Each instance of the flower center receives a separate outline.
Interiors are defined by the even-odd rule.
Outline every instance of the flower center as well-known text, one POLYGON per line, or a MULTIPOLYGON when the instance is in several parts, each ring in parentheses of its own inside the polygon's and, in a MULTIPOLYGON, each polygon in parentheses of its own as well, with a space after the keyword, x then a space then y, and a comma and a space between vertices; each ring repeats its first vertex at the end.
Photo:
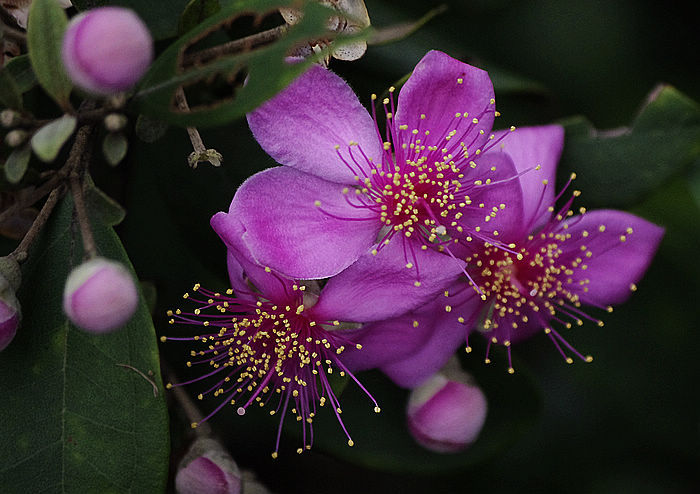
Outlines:
MULTIPOLYGON (((184 294, 200 306, 191 313, 185 313, 180 310, 169 311, 170 323, 187 323, 218 328, 218 331, 182 338, 164 337, 160 340, 193 340, 205 345, 204 349, 189 352, 197 360, 187 361, 188 367, 207 365, 210 369, 205 375, 177 385, 184 385, 217 375, 216 383, 197 397, 202 400, 205 395, 226 397, 219 406, 199 423, 204 422, 227 404, 238 405, 237 414, 244 415, 248 407, 256 401, 262 408, 272 402, 270 414, 281 413, 276 447, 272 457, 276 457, 285 413, 292 401, 291 411, 302 424, 304 447, 297 450, 310 449, 312 440, 311 426, 318 407, 330 402, 350 444, 354 444, 340 418, 341 408, 332 388, 328 377, 336 368, 341 376, 348 375, 357 382, 338 357, 349 343, 339 332, 331 332, 327 328, 341 325, 338 321, 317 321, 306 312, 303 286, 296 285, 287 304, 277 304, 266 299, 231 297, 233 290, 228 290, 226 295, 210 292, 195 284, 194 295, 184 294)), ((375 411, 379 410, 375 400, 367 393, 375 404, 375 411)))

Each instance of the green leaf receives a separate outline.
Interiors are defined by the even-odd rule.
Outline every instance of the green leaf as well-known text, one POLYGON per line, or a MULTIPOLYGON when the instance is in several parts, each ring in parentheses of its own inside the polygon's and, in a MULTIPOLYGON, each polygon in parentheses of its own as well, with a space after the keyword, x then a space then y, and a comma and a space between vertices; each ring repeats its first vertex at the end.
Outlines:
POLYGON ((128 142, 124 134, 120 132, 113 132, 107 134, 103 140, 102 147, 103 154, 108 163, 112 166, 116 166, 126 155, 128 148, 128 142))
POLYGON ((27 38, 30 60, 38 81, 45 90, 59 105, 64 110, 70 109, 69 96, 72 88, 72 84, 65 71, 62 63, 61 54, 62 39, 67 25, 67 19, 63 8, 54 0, 36 0, 31 3, 29 14, 27 38))
POLYGON ((26 54, 25 54, 13 58, 8 62, 4 69, 12 75, 20 93, 24 93, 30 90, 37 84, 37 80, 31 65, 30 57, 26 54))
POLYGON ((180 18, 179 23, 178 32, 182 34, 187 32, 192 29, 207 18, 214 14, 220 10, 220 5, 219 0, 190 0, 180 18))
POLYGON ((31 156, 31 147, 28 145, 24 145, 14 150, 8 157, 5 163, 4 168, 5 175, 9 183, 16 184, 20 182, 26 172, 31 156))
POLYGON ((32 148, 37 156, 44 162, 50 162, 54 160, 62 147, 71 136, 76 128, 77 120, 74 116, 69 115, 66 115, 53 121, 39 129, 32 137, 31 142, 32 148))
POLYGON ((405 38, 414 33, 435 17, 445 12, 449 9, 445 3, 437 7, 430 10, 419 19, 411 22, 405 22, 377 29, 367 41, 368 45, 379 45, 396 42, 405 38))
MULTIPOLYGON (((195 126, 199 127, 221 125, 240 117, 277 93, 309 67, 313 60, 292 64, 285 63, 285 57, 298 45, 309 40, 318 39, 327 34, 326 20, 334 11, 315 3, 310 3, 305 7, 303 19, 292 27, 277 41, 253 49, 219 57, 207 63, 198 63, 183 71, 179 67, 183 52, 193 43, 223 24, 245 15, 255 15, 262 16, 292 2, 280 0, 247 0, 225 4, 218 13, 208 18, 169 47, 153 64, 143 79, 135 98, 139 111, 151 117, 184 126, 195 126), (228 77, 245 72, 247 76, 246 85, 236 90, 234 97, 201 108, 193 107, 190 112, 183 113, 173 106, 174 94, 178 87, 209 79, 218 74, 228 77)), ((347 40, 360 38, 354 36, 342 38, 347 40)))
POLYGON ((135 130, 136 135, 143 141, 147 143, 153 143, 160 139, 167 132, 168 124, 164 122, 143 115, 139 115, 136 121, 135 130))
MULTIPOLYGON (((374 406, 354 383, 350 383, 341 398, 342 418, 354 442, 354 446, 350 448, 333 411, 321 409, 314 419, 314 448, 331 453, 339 458, 368 468, 407 474, 444 472, 473 466, 490 459, 514 442, 534 424, 540 408, 540 396, 531 379, 521 364, 517 364, 515 375, 508 374, 503 367, 485 365, 482 360, 472 357, 468 360, 469 370, 486 395, 489 409, 486 422, 478 439, 464 452, 446 455, 433 453, 418 445, 409 434, 406 424, 405 411, 408 398, 408 391, 400 389, 378 372, 360 374, 358 378, 380 404, 381 412, 376 414, 372 411, 374 406)), ((291 423, 287 430, 294 435, 299 435, 299 424, 291 423)))
POLYGON ((9 71, 5 68, 0 68, 0 103, 7 107, 15 109, 21 110, 23 105, 22 96, 17 83, 9 71))
MULTIPOLYGON (((168 420, 160 374, 155 335, 150 316, 142 299, 136 314, 122 329, 103 335, 89 334, 73 326, 62 312, 62 289, 70 269, 82 261, 82 251, 73 222, 72 199, 67 195, 58 205, 24 267, 24 281, 18 295, 22 304, 24 319, 16 338, 0 355, 0 410, 3 420, 0 430, 0 484, 4 493, 54 492, 79 493, 163 492, 166 484, 169 452, 168 420)), ((100 254, 130 266, 129 261, 116 235, 98 215, 92 214, 91 221, 100 254)))
POLYGON ((124 208, 101 190, 95 186, 90 178, 86 188, 86 207, 100 217, 105 224, 109 226, 116 226, 122 222, 126 214, 124 208))
POLYGON ((178 19, 177 13, 182 12, 189 0, 169 0, 165 1, 161 0, 148 1, 142 0, 74 0, 72 3, 77 9, 81 11, 101 6, 113 5, 129 8, 135 11, 147 25, 154 39, 158 40, 171 37, 177 35, 178 19))
POLYGON ((671 86, 662 86, 653 92, 645 106, 630 127, 603 132, 598 131, 583 118, 571 119, 565 122, 567 137, 561 163, 565 170, 577 173, 576 187, 582 189, 587 205, 621 206, 625 207, 639 201, 647 194, 682 171, 700 158, 700 106, 671 86))

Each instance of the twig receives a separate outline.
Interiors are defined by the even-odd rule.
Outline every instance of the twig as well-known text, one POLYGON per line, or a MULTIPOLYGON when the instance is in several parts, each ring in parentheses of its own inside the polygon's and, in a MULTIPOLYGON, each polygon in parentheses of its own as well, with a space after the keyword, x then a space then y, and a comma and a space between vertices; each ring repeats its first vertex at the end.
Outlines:
POLYGON ((53 189, 44 205, 32 224, 32 225, 16 249, 10 255, 19 263, 24 262, 27 257, 29 248, 43 227, 63 192, 62 187, 57 187, 53 189))
POLYGON ((115 365, 132 370, 138 374, 151 384, 153 391, 153 397, 157 397, 159 392, 158 387, 154 381, 148 377, 148 376, 138 369, 130 365, 118 363, 115 365))
POLYGON ((80 175, 74 170, 70 176, 70 181, 71 193, 74 199, 75 209, 80 229, 86 257, 90 259, 97 255, 97 250, 91 228, 90 223, 85 204, 83 194, 84 190, 80 175))
POLYGON ((274 28, 242 38, 238 39, 197 52, 190 54, 185 54, 183 58, 183 65, 193 65, 207 62, 225 55, 237 53, 275 40, 282 36, 286 31, 288 26, 284 24, 274 28))
MULTIPOLYGON (((197 424, 194 431, 197 436, 206 437, 211 437, 211 427, 207 422, 202 423, 200 422, 202 415, 198 408, 187 393, 181 387, 174 385, 170 385, 169 388, 173 393, 176 400, 182 408, 188 421, 192 424, 197 424)), ((172 383, 177 381, 176 376, 162 360, 160 364, 166 377, 167 382, 172 383)))
MULTIPOLYGON (((197 167, 198 163, 202 161, 208 161, 214 166, 220 166, 223 157, 219 152, 214 149, 207 149, 197 128, 193 127, 186 127, 194 151, 188 157, 188 163, 193 169, 197 167)), ((190 110, 184 91, 182 87, 178 87, 175 93, 175 100, 178 107, 181 111, 186 112, 190 110)))

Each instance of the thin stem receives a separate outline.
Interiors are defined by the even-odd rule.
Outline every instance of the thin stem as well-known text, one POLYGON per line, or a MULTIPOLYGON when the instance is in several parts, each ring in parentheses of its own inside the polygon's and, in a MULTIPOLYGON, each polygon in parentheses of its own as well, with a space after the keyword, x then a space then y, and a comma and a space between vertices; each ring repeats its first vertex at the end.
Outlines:
MULTIPOLYGON (((193 127, 188 127, 186 128, 195 153, 199 154, 206 153, 206 148, 200 135, 197 129, 193 127)), ((179 109, 185 112, 189 112, 189 108, 183 88, 179 86, 175 93, 175 100, 179 109)))
POLYGON ((10 255, 19 263, 24 262, 27 258, 29 249, 48 219, 63 192, 62 187, 57 187, 53 189, 44 205, 32 224, 29 231, 25 235, 23 239, 16 249, 10 255))
POLYGON ((286 31, 288 26, 284 24, 268 30, 235 40, 207 49, 194 53, 185 55, 183 61, 183 65, 192 65, 204 63, 220 57, 226 55, 237 53, 245 50, 249 50, 258 46, 275 40, 282 36, 286 31))
POLYGON ((70 181, 71 193, 74 199, 75 209, 81 233, 85 255, 88 260, 97 256, 97 250, 90 224, 84 200, 84 190, 80 175, 74 170, 70 176, 70 181))
MULTIPOLYGON (((197 427, 193 430, 197 436, 206 437, 211 437, 211 426, 206 422, 200 423, 203 415, 187 393, 181 386, 172 386, 170 390, 183 410, 187 419, 191 424, 196 423, 197 427)), ((161 364, 167 382, 177 382, 176 376, 163 361, 161 364)))

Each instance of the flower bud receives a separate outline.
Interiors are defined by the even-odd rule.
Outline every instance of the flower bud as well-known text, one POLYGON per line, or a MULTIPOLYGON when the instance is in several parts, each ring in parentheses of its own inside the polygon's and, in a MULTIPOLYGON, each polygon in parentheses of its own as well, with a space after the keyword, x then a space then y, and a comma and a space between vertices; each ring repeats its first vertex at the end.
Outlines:
POLYGON ((73 323, 87 331, 101 333, 112 331, 124 325, 131 317, 137 308, 139 299, 137 290, 131 275, 120 263, 97 257, 82 264, 73 270, 68 277, 64 290, 63 299, 63 307, 66 314, 73 323))
POLYGON ((5 142, 8 147, 14 148, 19 146, 25 142, 29 134, 24 130, 19 129, 15 129, 7 133, 5 137, 5 142))
POLYGON ((224 449, 214 440, 207 438, 201 438, 194 443, 179 465, 175 480, 177 494, 197 494, 201 493, 218 494, 241 494, 241 474, 236 464, 224 449))
POLYGON ((143 75, 151 63, 153 56, 153 42, 147 27, 139 17, 131 10, 118 7, 102 7, 85 12, 72 19, 65 33, 62 48, 62 59, 68 74, 75 84, 89 92, 105 95, 113 94, 130 89, 143 75))
POLYGON ((450 373, 450 378, 441 373, 437 373, 411 392, 407 408, 407 422, 409 430, 416 441, 429 450, 441 453, 451 453, 461 451, 475 441, 483 426, 487 412, 487 401, 481 389, 476 385, 468 374, 460 371, 450 373))
POLYGON ((6 279, 4 275, 0 274, 0 351, 4 350, 10 343, 14 337, 18 329, 21 317, 20 306, 10 282, 6 279))

